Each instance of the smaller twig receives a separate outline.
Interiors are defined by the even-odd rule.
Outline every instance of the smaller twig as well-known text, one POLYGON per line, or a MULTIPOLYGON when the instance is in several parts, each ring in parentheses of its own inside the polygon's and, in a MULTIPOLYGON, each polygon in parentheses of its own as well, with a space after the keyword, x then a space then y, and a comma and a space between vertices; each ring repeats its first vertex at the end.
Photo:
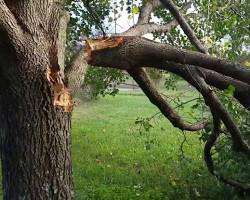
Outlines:
POLYGON ((201 98, 198 97, 196 98, 194 98, 185 102, 183 102, 177 106, 173 108, 176 109, 183 106, 184 105, 192 102, 201 98))
POLYGON ((210 173, 214 175, 214 166, 211 153, 211 150, 220 134, 220 125, 221 123, 219 118, 216 113, 213 113, 212 111, 213 119, 213 128, 212 133, 209 137, 205 145, 204 150, 204 158, 208 169, 210 173))
POLYGON ((184 131, 182 131, 183 139, 183 140, 180 145, 181 157, 181 158, 185 158, 185 153, 183 147, 184 149, 184 144, 187 143, 187 138, 184 131))
POLYGON ((151 120, 157 116, 158 115, 162 113, 160 112, 158 112, 156 113, 150 117, 149 116, 149 120, 151 120))
POLYGON ((197 84, 196 86, 203 96, 207 105, 209 106, 212 112, 216 112, 216 114, 220 117, 230 134, 231 135, 233 144, 235 149, 240 152, 244 153, 249 159, 250 157, 250 148, 242 136, 241 132, 228 112, 209 86, 205 83, 204 79, 203 79, 196 74, 194 72, 192 78, 195 78, 196 82, 193 84, 197 84))

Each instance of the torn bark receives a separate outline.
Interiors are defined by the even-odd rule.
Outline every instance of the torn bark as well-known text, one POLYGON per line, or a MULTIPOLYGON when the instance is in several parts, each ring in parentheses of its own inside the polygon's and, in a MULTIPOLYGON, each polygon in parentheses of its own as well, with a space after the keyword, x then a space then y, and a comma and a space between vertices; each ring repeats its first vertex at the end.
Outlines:
POLYGON ((47 79, 52 86, 54 94, 54 96, 53 105, 56 106, 62 107, 65 112, 72 112, 74 103, 73 102, 71 92, 64 84, 63 79, 62 81, 62 76, 59 70, 52 67, 48 66, 46 71, 46 75, 47 79))

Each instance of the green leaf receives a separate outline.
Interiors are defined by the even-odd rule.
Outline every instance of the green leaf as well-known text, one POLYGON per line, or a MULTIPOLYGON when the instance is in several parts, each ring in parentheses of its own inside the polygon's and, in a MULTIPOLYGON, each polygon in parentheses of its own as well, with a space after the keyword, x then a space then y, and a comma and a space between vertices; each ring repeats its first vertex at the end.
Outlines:
POLYGON ((229 85, 227 89, 225 90, 225 94, 228 96, 233 96, 235 91, 235 87, 233 85, 229 85))
POLYGON ((135 14, 139 14, 139 7, 134 5, 132 9, 132 13, 135 14))
POLYGON ((109 17, 108 22, 110 22, 114 21, 112 17, 109 17))

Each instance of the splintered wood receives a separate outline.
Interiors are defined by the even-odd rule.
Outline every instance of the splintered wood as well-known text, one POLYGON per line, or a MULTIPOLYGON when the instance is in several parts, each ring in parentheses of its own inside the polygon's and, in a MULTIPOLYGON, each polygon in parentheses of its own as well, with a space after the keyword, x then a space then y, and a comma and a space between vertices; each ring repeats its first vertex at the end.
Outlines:
POLYGON ((93 51, 96 51, 109 48, 115 48, 121 46, 124 42, 124 38, 122 37, 113 37, 111 38, 101 39, 87 40, 86 43, 85 53, 85 57, 87 61, 91 61, 91 55, 93 51))
POLYGON ((64 112, 71 112, 73 109, 73 105, 74 105, 70 90, 66 88, 62 80, 60 73, 61 72, 57 70, 53 70, 53 68, 48 66, 47 69, 46 73, 47 79, 53 87, 54 93, 54 100, 53 102, 54 106, 59 106, 63 108, 64 110, 64 112))

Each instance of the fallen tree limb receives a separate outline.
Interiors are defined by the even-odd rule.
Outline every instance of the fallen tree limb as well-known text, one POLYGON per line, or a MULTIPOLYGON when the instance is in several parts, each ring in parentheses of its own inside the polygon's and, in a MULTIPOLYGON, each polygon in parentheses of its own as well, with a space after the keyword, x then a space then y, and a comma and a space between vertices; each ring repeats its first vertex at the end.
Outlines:
POLYGON ((130 69, 136 66, 145 67, 154 67, 161 68, 165 61, 169 61, 182 64, 194 65, 200 68, 209 69, 217 72, 223 75, 228 76, 235 79, 245 83, 250 84, 250 70, 245 68, 239 64, 227 62, 228 61, 218 58, 214 57, 201 53, 193 51, 180 49, 166 44, 162 44, 142 38, 138 37, 115 37, 104 40, 87 40, 87 56, 86 58, 89 64, 96 66, 107 66, 115 68, 124 69, 130 69))

